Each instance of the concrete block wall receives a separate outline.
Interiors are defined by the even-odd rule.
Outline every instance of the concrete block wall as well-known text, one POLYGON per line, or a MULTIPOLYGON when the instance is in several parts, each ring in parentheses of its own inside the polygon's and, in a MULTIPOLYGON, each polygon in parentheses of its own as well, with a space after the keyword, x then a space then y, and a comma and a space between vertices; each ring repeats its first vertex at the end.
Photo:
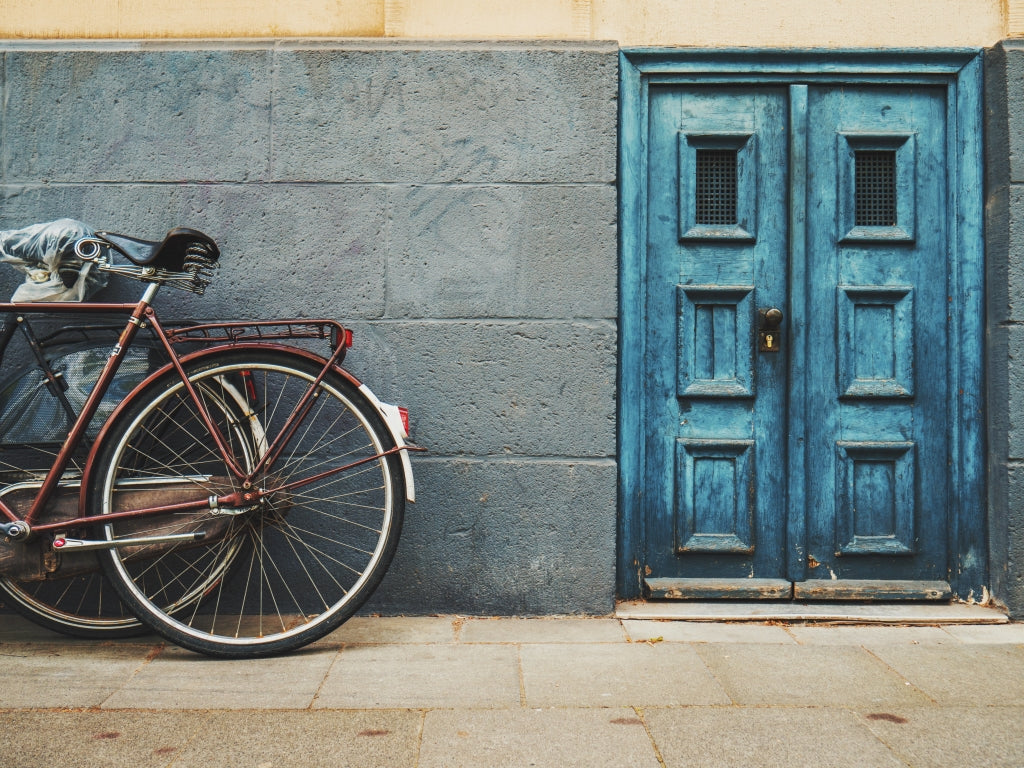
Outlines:
POLYGON ((987 400, 989 433, 989 531, 991 580, 995 596, 1009 607, 1014 618, 1024 619, 1024 41, 1006 41, 986 52, 985 92, 986 114, 986 234, 988 338, 987 361, 988 385, 987 400))
MULTIPOLYGON (((222 244, 222 262, 216 281, 202 298, 164 292, 164 310, 178 317, 335 316, 356 331, 347 366, 382 397, 411 407, 416 439, 431 450, 415 460, 419 502, 409 508, 397 559, 369 609, 388 613, 606 613, 613 607, 616 515, 615 467, 617 47, 612 44, 431 44, 319 41, 200 43, 9 44, 3 47, 3 106, 0 115, 0 227, 9 228, 68 215, 94 226, 155 239, 177 224, 202 229, 222 244)), ((134 287, 108 288, 107 298, 134 298, 134 287)), ((8 296, 19 278, 4 273, 0 289, 8 296)))

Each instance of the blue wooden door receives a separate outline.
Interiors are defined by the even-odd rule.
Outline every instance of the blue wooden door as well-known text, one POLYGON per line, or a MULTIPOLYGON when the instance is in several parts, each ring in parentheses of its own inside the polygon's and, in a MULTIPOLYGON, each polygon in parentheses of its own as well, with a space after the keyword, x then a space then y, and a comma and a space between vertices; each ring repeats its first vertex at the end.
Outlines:
POLYGON ((947 88, 822 83, 765 85, 650 85, 648 103, 644 373, 644 574, 647 593, 661 597, 938 598, 949 596, 948 485, 951 387, 948 214, 953 208, 947 170, 947 88))

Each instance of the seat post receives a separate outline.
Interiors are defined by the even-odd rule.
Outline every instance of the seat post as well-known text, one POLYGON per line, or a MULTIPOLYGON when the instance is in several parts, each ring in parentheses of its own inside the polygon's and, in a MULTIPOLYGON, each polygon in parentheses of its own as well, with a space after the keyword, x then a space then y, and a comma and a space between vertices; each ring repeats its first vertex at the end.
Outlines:
POLYGON ((147 306, 151 305, 160 287, 160 283, 153 282, 147 284, 146 288, 139 302, 145 303, 147 306))

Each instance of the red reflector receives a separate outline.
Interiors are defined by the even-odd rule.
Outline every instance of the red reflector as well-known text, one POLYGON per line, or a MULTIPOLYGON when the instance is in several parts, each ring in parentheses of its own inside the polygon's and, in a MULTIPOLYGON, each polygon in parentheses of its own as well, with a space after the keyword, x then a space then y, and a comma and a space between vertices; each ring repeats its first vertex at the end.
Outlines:
POLYGON ((257 394, 251 371, 246 370, 239 371, 245 387, 247 397, 250 404, 255 404, 257 401, 257 394))
POLYGON ((407 408, 400 406, 398 408, 400 415, 402 423, 406 436, 410 436, 410 427, 409 412, 407 408))
POLYGON ((332 324, 330 328, 330 339, 329 343, 332 351, 336 351, 340 349, 346 349, 351 347, 353 342, 353 335, 352 331, 337 324, 332 324))
POLYGON ((56 538, 53 542, 53 547, 58 549, 64 546, 66 542, 64 538, 56 538))

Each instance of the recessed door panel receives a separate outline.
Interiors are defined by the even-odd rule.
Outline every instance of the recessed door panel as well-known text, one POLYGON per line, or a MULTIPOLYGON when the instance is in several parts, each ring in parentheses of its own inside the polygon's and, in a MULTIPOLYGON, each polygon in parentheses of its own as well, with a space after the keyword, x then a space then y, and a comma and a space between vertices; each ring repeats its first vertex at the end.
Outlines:
POLYGON ((719 397, 752 397, 754 393, 753 296, 754 286, 705 286, 681 285, 677 288, 677 306, 678 318, 676 346, 678 396, 684 398, 719 397))

